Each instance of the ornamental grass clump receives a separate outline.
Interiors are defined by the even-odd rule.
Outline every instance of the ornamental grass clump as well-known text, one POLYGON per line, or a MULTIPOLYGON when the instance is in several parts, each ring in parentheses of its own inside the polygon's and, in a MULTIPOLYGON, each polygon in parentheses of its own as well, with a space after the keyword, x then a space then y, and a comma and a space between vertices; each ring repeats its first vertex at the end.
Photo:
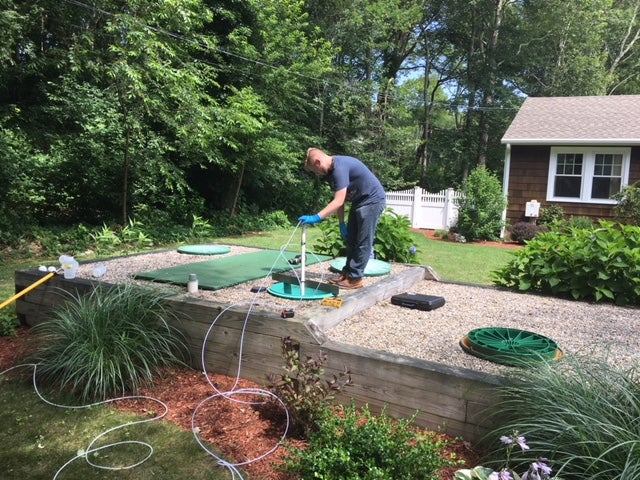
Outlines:
POLYGON ((88 295, 73 296, 66 302, 52 312, 52 318, 33 328, 42 345, 35 355, 37 363, 37 376, 39 383, 56 386, 62 391, 69 391, 83 401, 99 401, 125 394, 135 393, 142 384, 151 380, 161 367, 182 364, 187 350, 179 332, 167 322, 174 315, 162 300, 167 296, 159 291, 141 288, 132 284, 124 284, 109 288, 96 288, 88 295))
MULTIPOLYGON (((640 478, 640 376, 636 367, 625 369, 616 368, 602 358, 572 355, 564 357, 561 362, 542 363, 517 371, 496 392, 496 403, 491 409, 490 418, 494 420, 495 428, 487 435, 487 439, 494 439, 506 431, 517 431, 526 436, 530 448, 527 452, 527 458, 549 458, 545 464, 552 467, 557 478, 577 480, 634 480, 640 478)), ((504 452, 488 441, 485 446, 491 457, 484 463, 489 466, 502 464, 504 452)), ((512 465, 522 466, 526 461, 521 457, 511 457, 512 465)))

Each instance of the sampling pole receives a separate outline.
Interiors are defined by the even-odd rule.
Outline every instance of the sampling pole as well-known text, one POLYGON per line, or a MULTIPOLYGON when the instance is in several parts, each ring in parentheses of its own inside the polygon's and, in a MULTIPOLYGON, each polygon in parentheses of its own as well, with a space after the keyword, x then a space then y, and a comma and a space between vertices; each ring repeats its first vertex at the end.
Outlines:
POLYGON ((300 286, 301 298, 304 298, 305 294, 306 279, 306 275, 305 271, 306 267, 306 226, 305 224, 302 225, 301 242, 301 273, 300 286))
POLYGON ((3 302, 0 306, 0 310, 17 300, 19 298, 26 294, 51 278, 58 272, 56 271, 49 273, 40 279, 24 289, 10 298, 3 302))

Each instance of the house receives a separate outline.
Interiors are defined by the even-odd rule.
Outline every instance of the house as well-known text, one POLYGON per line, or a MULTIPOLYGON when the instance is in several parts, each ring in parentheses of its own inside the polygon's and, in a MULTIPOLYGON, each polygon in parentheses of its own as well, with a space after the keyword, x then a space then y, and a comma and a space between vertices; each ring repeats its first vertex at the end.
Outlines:
POLYGON ((505 214, 510 225, 530 218, 524 215, 535 213, 535 204, 542 208, 552 205, 561 205, 567 217, 586 216, 595 220, 613 218, 616 201, 610 198, 624 187, 640 180, 640 95, 527 98, 501 140, 506 147, 503 188, 509 202, 505 214), (527 212, 527 203, 534 200, 539 204, 531 203, 527 212))

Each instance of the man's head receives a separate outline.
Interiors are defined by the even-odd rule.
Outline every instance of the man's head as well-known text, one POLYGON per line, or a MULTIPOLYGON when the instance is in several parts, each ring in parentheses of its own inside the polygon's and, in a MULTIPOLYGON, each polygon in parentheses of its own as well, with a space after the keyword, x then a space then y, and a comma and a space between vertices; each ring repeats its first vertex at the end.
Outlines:
POLYGON ((332 164, 332 157, 328 155, 323 151, 317 148, 310 148, 307 150, 307 154, 304 168, 318 175, 326 175, 330 171, 332 164))

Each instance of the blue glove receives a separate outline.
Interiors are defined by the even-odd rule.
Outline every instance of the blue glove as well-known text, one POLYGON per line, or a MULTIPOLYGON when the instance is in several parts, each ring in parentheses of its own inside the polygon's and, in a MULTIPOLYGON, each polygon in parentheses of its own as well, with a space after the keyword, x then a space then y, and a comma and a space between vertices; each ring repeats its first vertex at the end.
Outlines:
POLYGON ((305 215, 298 217, 298 221, 304 224, 311 225, 319 223, 322 221, 322 218, 317 214, 313 215, 305 215))
POLYGON ((347 240, 348 232, 347 226, 345 222, 340 222, 340 232, 343 239, 344 240, 346 241, 347 240))

